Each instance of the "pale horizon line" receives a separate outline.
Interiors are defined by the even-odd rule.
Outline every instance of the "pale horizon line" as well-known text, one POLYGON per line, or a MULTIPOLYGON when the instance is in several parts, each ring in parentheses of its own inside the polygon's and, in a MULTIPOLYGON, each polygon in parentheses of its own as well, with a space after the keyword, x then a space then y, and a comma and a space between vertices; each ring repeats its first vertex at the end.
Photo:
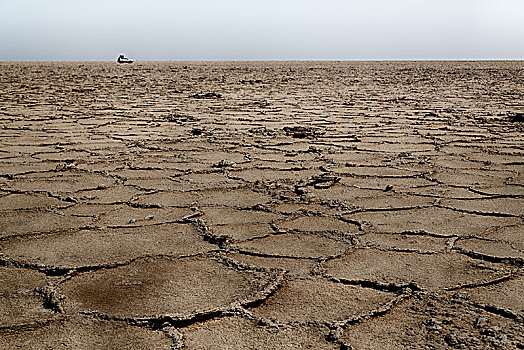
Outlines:
MULTIPOLYGON (((140 62, 417 62, 421 61, 432 62, 448 62, 452 61, 465 62, 490 61, 524 61, 524 58, 357 58, 324 58, 320 59, 312 58, 287 58, 281 59, 277 58, 259 59, 236 59, 232 58, 224 59, 212 59, 208 58, 200 59, 196 58, 186 59, 171 59, 133 58, 135 63, 140 62)), ((0 59, 0 62, 112 62, 116 62, 116 59, 0 59)))

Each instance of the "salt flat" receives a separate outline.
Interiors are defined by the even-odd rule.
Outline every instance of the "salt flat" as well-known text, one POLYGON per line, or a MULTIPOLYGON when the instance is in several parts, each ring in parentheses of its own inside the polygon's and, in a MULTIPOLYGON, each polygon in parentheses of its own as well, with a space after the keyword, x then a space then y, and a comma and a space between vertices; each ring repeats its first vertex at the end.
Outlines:
POLYGON ((139 62, 122 66, 112 62, 1 62, 0 71, 0 348, 157 349, 385 349, 414 348, 524 349, 524 115, 524 62, 451 62, 139 62))

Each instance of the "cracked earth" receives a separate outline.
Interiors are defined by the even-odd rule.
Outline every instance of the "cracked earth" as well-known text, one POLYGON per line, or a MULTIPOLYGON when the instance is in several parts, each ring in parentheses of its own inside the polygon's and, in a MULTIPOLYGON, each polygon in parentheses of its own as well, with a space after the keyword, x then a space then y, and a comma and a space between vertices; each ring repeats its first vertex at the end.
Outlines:
POLYGON ((165 63, 146 62, 123 66, 112 63, 0 63, 0 348, 85 349, 400 349, 524 349, 524 83, 523 62, 355 62, 165 63))

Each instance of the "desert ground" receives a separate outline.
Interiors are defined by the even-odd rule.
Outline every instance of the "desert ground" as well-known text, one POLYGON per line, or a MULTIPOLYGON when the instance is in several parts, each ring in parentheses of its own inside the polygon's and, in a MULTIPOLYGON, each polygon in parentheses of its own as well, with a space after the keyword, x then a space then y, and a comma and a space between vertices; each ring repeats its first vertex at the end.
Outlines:
POLYGON ((0 349, 523 349, 524 345, 524 62, 136 62, 128 66, 110 62, 0 62, 0 349))

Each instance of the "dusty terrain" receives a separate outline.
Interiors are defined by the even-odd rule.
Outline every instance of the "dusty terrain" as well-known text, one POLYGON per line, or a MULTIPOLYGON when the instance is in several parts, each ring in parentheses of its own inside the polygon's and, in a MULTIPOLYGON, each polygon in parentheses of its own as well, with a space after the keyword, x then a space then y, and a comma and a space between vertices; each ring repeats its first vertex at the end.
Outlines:
POLYGON ((41 63, 0 63, 0 349, 50 349, 397 349, 401 348, 524 349, 524 123, 524 62, 326 62, 206 63, 140 62, 122 67, 114 63, 41 63))

